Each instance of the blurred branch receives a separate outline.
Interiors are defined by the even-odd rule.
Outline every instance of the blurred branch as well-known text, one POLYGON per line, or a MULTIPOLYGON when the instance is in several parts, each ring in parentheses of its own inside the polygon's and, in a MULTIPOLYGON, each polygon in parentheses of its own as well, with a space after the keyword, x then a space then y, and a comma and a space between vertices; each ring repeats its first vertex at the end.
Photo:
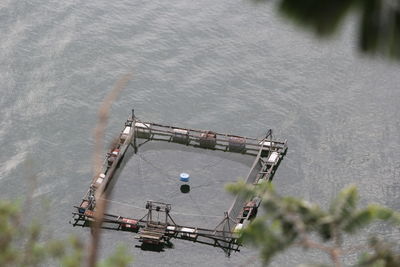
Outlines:
POLYGON ((102 163, 101 158, 98 156, 102 154, 104 136, 110 110, 112 105, 116 100, 120 93, 126 86, 131 78, 132 78, 132 74, 126 74, 120 78, 114 86, 110 93, 106 96, 102 103, 98 112, 98 122, 95 128, 94 134, 95 146, 93 157, 93 175, 97 175, 100 171, 102 163))
MULTIPOLYGON (((112 105, 116 100, 123 88, 125 88, 128 82, 131 78, 133 74, 126 74, 119 79, 110 93, 106 97, 101 105, 99 110, 98 115, 99 120, 95 129, 94 135, 95 137, 95 146, 93 158, 94 162, 93 174, 94 176, 100 173, 101 167, 101 161, 99 155, 102 154, 104 135, 107 124, 108 118, 109 113, 112 105)), ((107 206, 107 201, 105 201, 105 198, 98 198, 96 204, 95 216, 95 220, 92 227, 92 237, 89 243, 88 252, 88 256, 87 267, 96 267, 98 247, 100 240, 101 225, 102 225, 104 214, 106 210, 107 206)), ((100 192, 100 196, 105 192, 100 192)))

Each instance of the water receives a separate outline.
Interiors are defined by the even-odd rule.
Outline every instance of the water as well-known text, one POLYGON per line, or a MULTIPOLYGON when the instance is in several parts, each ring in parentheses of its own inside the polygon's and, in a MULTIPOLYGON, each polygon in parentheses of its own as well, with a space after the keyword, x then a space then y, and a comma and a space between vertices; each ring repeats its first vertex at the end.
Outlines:
MULTIPOLYGON (((2 150, 0 157, 0 197, 6 199, 21 198, 29 188, 27 176, 37 175, 33 212, 48 215, 47 226, 55 236, 63 237, 71 233, 89 237, 88 229, 73 228, 69 225, 71 206, 78 203, 89 183, 93 145, 92 134, 99 104, 122 74, 133 72, 133 78, 112 108, 105 142, 110 143, 134 107, 138 116, 146 120, 251 136, 262 136, 268 128, 274 128, 276 136, 289 139, 289 151, 273 180, 281 194, 301 197, 325 205, 345 185, 353 183, 358 186, 363 204, 375 202, 400 210, 400 85, 399 65, 378 59, 372 60, 361 57, 356 51, 356 18, 350 18, 344 29, 335 38, 321 42, 275 15, 272 4, 256 5, 250 1, 223 1, 212 1, 127 1, 90 3, 78 1, 3 1, 0 5, 0 78, 1 98, 0 143, 2 150), (50 209, 43 208, 43 200, 50 209)), ((160 253, 145 252, 133 246, 137 243, 132 236, 117 232, 104 232, 101 256, 107 255, 118 242, 127 244, 137 265, 226 266, 231 264, 258 263, 253 259, 256 253, 246 250, 228 259, 217 249, 187 242, 175 241, 175 249, 160 253)), ((295 250, 276 259, 275 266, 289 266, 309 260, 303 252, 295 250)), ((382 230, 383 234, 400 241, 398 232, 382 230)))

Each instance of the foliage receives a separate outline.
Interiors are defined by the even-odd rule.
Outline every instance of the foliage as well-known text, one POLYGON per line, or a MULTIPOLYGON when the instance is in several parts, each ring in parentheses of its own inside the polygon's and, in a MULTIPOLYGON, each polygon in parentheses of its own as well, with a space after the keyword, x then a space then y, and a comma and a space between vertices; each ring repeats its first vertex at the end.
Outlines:
MULTIPOLYGON (((41 266, 44 264, 49 265, 50 262, 58 262, 53 266, 78 267, 84 265, 85 250, 85 246, 79 239, 72 237, 66 240, 59 240, 41 241, 42 226, 36 222, 31 222, 28 226, 22 223, 22 214, 19 205, 6 201, 0 200, 0 266, 41 266)), ((125 267, 130 263, 131 259, 123 249, 119 248, 116 253, 104 261, 97 265, 102 267, 111 266, 125 267)))
POLYGON ((305 0, 301 1, 297 0, 280 0, 278 9, 280 13, 299 24, 311 30, 318 36, 324 37, 330 35, 337 30, 343 21, 350 13, 354 13, 359 16, 358 29, 358 46, 364 52, 400 59, 400 2, 396 0, 305 0))
POLYGON ((356 187, 351 186, 343 190, 331 204, 328 210, 323 210, 319 206, 300 199, 289 197, 283 197, 276 193, 272 185, 266 182, 254 187, 241 183, 228 185, 228 190, 236 194, 241 194, 249 198, 260 196, 262 200, 261 206, 266 214, 253 220, 243 231, 241 236, 242 242, 261 248, 261 256, 266 264, 277 254, 292 246, 299 246, 307 249, 311 248, 318 249, 329 255, 335 266, 341 266, 341 260, 346 253, 364 250, 369 252, 363 254, 357 266, 400 266, 400 256, 399 251, 395 251, 394 247, 376 237, 371 237, 369 243, 359 247, 345 248, 342 242, 345 236, 355 233, 373 222, 380 220, 400 226, 400 214, 388 208, 373 204, 361 209, 357 208, 358 196, 356 187))

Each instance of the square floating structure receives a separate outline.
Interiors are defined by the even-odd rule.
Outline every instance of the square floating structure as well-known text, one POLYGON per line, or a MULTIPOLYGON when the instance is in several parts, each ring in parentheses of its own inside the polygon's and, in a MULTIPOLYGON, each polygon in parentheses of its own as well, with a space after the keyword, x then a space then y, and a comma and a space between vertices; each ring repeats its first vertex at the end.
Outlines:
MULTIPOLYGON (((87 226, 95 220, 94 213, 96 209, 96 199, 102 198, 107 187, 119 166, 124 164, 119 164, 127 151, 128 147, 133 146, 136 154, 139 147, 150 140, 173 142, 203 149, 209 149, 255 156, 254 162, 245 180, 246 184, 256 186, 261 183, 272 181, 274 174, 287 150, 287 142, 277 140, 272 138, 272 130, 269 130, 264 138, 252 138, 227 134, 223 134, 207 130, 200 130, 164 125, 152 122, 145 122, 138 119, 132 112, 132 117, 127 120, 124 127, 119 136, 119 142, 107 154, 101 173, 93 178, 90 187, 79 206, 74 207, 78 210, 74 214, 74 226, 83 221, 83 226, 87 226), (146 139, 139 146, 136 139, 146 139)), ((162 245, 168 243, 170 238, 183 239, 222 248, 229 255, 231 251, 239 251, 238 233, 257 213, 257 209, 260 204, 256 197, 251 200, 237 195, 230 207, 221 217, 222 221, 213 229, 207 229, 196 227, 179 225, 175 223, 169 213, 172 205, 164 203, 151 201, 146 203, 147 214, 141 217, 130 218, 109 214, 104 214, 105 229, 139 232, 139 242, 162 245), (160 214, 164 217, 164 221, 158 220, 160 214), (153 216, 154 212, 158 216, 153 216)), ((179 181, 188 182, 189 174, 182 173, 179 181)))

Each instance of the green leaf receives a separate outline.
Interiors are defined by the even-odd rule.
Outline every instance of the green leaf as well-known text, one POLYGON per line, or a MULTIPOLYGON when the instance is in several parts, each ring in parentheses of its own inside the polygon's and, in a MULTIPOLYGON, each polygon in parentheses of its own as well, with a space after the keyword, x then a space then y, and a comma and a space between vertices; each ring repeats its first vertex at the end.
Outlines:
POLYGON ((273 256, 290 246, 291 242, 287 237, 287 234, 283 228, 280 221, 275 220, 270 224, 266 224, 267 218, 265 217, 259 217, 254 220, 243 230, 242 234, 241 241, 246 244, 250 244, 261 248, 261 257, 264 263, 267 264, 273 256))
POLYGON ((126 248, 122 246, 118 246, 114 254, 112 255, 104 261, 99 264, 100 267, 124 267, 129 266, 133 259, 128 253, 126 248))
POLYGON ((318 226, 318 232, 321 237, 324 241, 330 240, 333 236, 333 227, 331 223, 325 223, 318 226))
POLYGON ((330 0, 305 0, 301 1, 295 0, 282 0, 279 9, 281 13, 296 21, 296 22, 309 28, 319 35, 324 36, 333 33, 350 9, 355 4, 356 0, 338 0, 334 1, 330 0))
MULTIPOLYGON (((299 199, 291 197, 283 197, 276 193, 272 186, 266 185, 257 186, 245 185, 243 182, 236 185, 231 186, 233 192, 237 194, 242 194, 261 197, 262 201, 261 206, 264 210, 265 216, 255 218, 248 226, 243 229, 240 241, 246 244, 250 244, 260 249, 262 261, 266 264, 276 255, 280 253, 292 245, 296 244, 308 249, 311 244, 323 245, 318 241, 314 240, 315 234, 322 239, 323 242, 328 241, 324 246, 327 247, 332 247, 332 237, 336 236, 335 243, 341 245, 341 241, 345 232, 351 233, 376 220, 381 220, 400 225, 400 214, 389 209, 378 205, 370 205, 366 208, 359 210, 356 209, 358 198, 357 190, 355 186, 351 186, 342 190, 338 196, 332 203, 328 212, 321 209, 318 205, 299 199)), ((375 245, 377 253, 372 256, 368 254, 368 260, 373 265, 362 265, 367 266, 380 265, 383 258, 385 264, 389 262, 396 262, 392 255, 385 254, 381 246, 375 245), (379 254, 378 260, 371 261, 375 256, 379 254)), ((400 266, 400 265, 384 265, 386 266, 400 266)))
POLYGON ((311 31, 320 37, 328 36, 333 34, 345 20, 345 17, 352 13, 360 17, 358 24, 358 46, 361 51, 366 53, 383 55, 388 58, 400 59, 400 6, 396 0, 391 1, 377 0, 305 0, 301 1, 297 0, 281 0, 279 6, 279 12, 296 23, 311 31))
POLYGON ((373 220, 373 216, 370 210, 366 209, 358 212, 349 219, 347 223, 343 228, 345 232, 351 233, 355 232, 355 231, 360 229, 366 225, 367 225, 373 220))
POLYGON ((396 267, 400 266, 400 253, 392 248, 396 247, 395 244, 390 243, 379 239, 374 237, 369 240, 369 244, 372 251, 368 253, 363 253, 360 258, 356 266, 363 267, 379 266, 390 267, 396 267))
POLYGON ((349 186, 341 191, 338 196, 331 204, 330 208, 330 212, 337 224, 339 224, 348 219, 351 214, 355 211, 356 205, 358 201, 358 197, 357 188, 354 186, 349 186))
POLYGON ((343 227, 344 231, 352 233, 373 222, 373 221, 380 220, 388 222, 396 225, 400 225, 400 214, 388 208, 380 206, 375 204, 371 204, 366 208, 355 213, 350 216, 346 223, 343 227))

